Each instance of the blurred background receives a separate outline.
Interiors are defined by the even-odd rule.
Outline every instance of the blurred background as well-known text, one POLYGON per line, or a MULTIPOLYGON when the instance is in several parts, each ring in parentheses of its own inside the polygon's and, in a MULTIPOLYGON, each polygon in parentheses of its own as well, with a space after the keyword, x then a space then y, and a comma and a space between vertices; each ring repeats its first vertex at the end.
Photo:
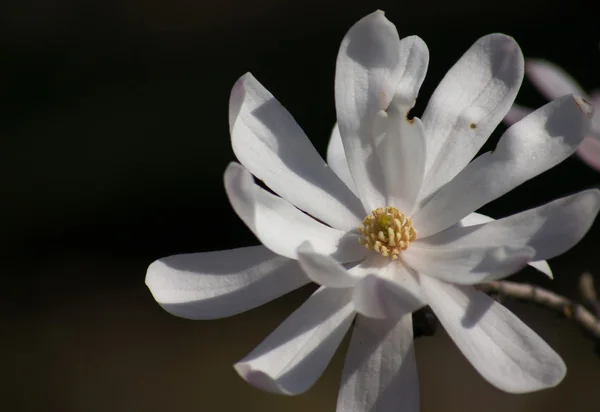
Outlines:
MULTIPOLYGON (((334 64, 340 41, 353 22, 380 7, 403 35, 418 34, 430 48, 430 68, 414 112, 418 117, 443 74, 479 36, 498 30, 516 37, 527 57, 544 57, 567 69, 588 90, 600 86, 599 25, 587 2, 548 0, 390 2, 235 0, 208 1, 176 0, 75 1, 6 0, 0 4, 0 229, 3 278, 0 345, 0 409, 8 411, 282 411, 334 411, 346 343, 342 346, 325 374, 309 392, 294 398, 266 394, 247 385, 236 374, 231 365, 245 355, 305 299, 315 287, 308 286, 253 311, 224 320, 190 321, 170 316, 157 305, 144 284, 145 268, 155 259, 171 254, 215 250, 258 244, 231 209, 222 186, 222 171, 234 158, 229 141, 227 118, 229 91, 238 77, 249 70, 288 108, 323 156, 335 117, 333 95, 334 64)), ((566 380, 555 389, 519 396, 499 392, 478 375, 439 326, 434 336, 418 338, 416 344, 423 411, 594 411, 599 405, 600 360, 593 341, 583 335, 576 324, 532 304, 507 301, 507 305, 561 353, 569 368, 566 380)), ((573 157, 482 210, 493 217, 502 217, 600 183, 600 174, 573 157)), ((600 220, 574 249, 550 262, 557 279, 552 282, 527 269, 513 279, 533 282, 577 300, 577 280, 584 270, 591 271, 600 282, 600 220)), ((546 102, 526 79, 517 100, 535 108, 546 102)))

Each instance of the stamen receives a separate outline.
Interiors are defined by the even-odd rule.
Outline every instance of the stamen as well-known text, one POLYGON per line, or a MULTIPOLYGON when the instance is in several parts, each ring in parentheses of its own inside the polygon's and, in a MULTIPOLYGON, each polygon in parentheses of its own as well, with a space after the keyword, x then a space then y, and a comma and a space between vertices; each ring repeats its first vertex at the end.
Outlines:
POLYGON ((416 232, 410 219, 393 207, 386 207, 385 209, 379 208, 375 210, 363 220, 362 225, 358 228, 361 234, 360 243, 370 250, 373 250, 385 256, 389 256, 393 260, 397 259, 402 250, 406 250, 409 244, 416 239, 416 232))

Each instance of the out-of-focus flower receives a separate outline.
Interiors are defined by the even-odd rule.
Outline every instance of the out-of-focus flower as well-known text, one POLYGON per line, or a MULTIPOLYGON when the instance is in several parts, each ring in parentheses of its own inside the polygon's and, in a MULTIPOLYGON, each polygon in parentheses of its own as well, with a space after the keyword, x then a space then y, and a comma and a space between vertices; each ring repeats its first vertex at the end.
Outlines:
POLYGON ((418 380, 413 345, 411 312, 429 304, 462 352, 490 383, 510 393, 530 392, 558 384, 567 369, 558 355, 537 335, 507 309, 471 285, 509 275, 529 262, 551 277, 546 260, 565 251, 578 242, 592 224, 600 206, 600 191, 589 190, 498 221, 472 212, 570 156, 587 132, 591 108, 578 97, 566 96, 548 104, 507 130, 494 151, 472 159, 511 107, 522 81, 524 66, 521 50, 512 38, 497 33, 480 38, 450 70, 435 91, 421 119, 408 117, 426 73, 430 53, 423 41, 415 36, 400 39, 395 27, 378 11, 357 22, 344 37, 337 59, 335 89, 337 119, 325 163, 290 114, 250 73, 242 76, 231 92, 229 117, 232 145, 240 164, 230 163, 224 175, 225 188, 234 210, 264 245, 231 250, 173 256, 158 260, 148 267, 146 282, 157 301, 170 313, 192 319, 219 318, 246 311, 312 281, 322 285, 311 297, 235 367, 242 378, 262 390, 291 395, 304 392, 318 379, 355 319, 338 398, 338 411, 388 411, 401 405, 406 412, 419 410, 418 380), (252 175, 263 181, 278 197, 255 184, 252 175))
MULTIPOLYGON (((544 96, 550 100, 556 99, 567 94, 574 94, 582 96, 588 100, 595 109, 590 128, 588 133, 576 152, 582 160, 595 169, 600 171, 600 90, 594 90, 588 95, 576 81, 567 73, 561 68, 550 62, 539 59, 527 59, 525 71, 529 79, 544 96)), ((520 120, 533 110, 516 104, 514 104, 504 120, 510 125, 520 120)))

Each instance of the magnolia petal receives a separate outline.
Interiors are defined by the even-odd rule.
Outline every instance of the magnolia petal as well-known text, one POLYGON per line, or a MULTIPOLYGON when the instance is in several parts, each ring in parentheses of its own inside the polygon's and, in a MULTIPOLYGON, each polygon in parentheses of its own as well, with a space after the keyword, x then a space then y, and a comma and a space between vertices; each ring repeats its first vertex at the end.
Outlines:
POLYGON ((348 187, 354 194, 357 194, 356 188, 349 169, 341 137, 337 123, 336 123, 333 128, 327 150, 327 162, 329 166, 334 172, 348 187))
POLYGON ((285 200, 270 193, 254 184, 252 175, 240 165, 236 163, 230 163, 226 170, 224 177, 226 191, 232 206, 238 215, 264 245, 277 254, 293 259, 297 259, 297 249, 303 242, 308 240, 320 253, 332 256, 340 262, 356 261, 365 256, 368 251, 359 243, 357 235, 347 233, 328 227, 306 215, 285 200))
POLYGON ((424 174, 426 150, 423 126, 420 119, 415 117, 409 120, 407 116, 408 110, 405 111, 401 108, 390 106, 387 113, 388 127, 384 138, 378 148, 386 176, 387 198, 386 205, 393 205, 408 214, 412 211, 418 196, 424 174))
POLYGON ((395 319, 378 320, 357 316, 346 358, 337 403, 336 412, 385 412, 399 410, 400 405, 403 412, 419 412, 419 394, 417 368, 413 342, 412 317, 408 314, 399 320, 395 319))
POLYGON ((579 242, 592 225, 600 209, 600 189, 590 189, 576 194, 555 200, 542 206, 519 213, 499 220, 472 226, 462 227, 456 226, 429 238, 415 241, 411 245, 410 250, 423 246, 430 248, 447 249, 475 247, 490 247, 509 246, 513 247, 526 246, 532 248, 534 253, 533 260, 545 260, 562 254, 579 242))
POLYGON ((532 109, 516 104, 513 105, 505 117, 504 120, 507 124, 511 125, 519 121, 531 113, 532 109))
POLYGON ((420 199, 424 199, 454 177, 469 163, 510 109, 521 85, 524 73, 524 59, 518 44, 511 37, 497 33, 482 37, 469 49, 449 71, 434 92, 427 106, 422 118, 427 138, 427 156, 426 177, 423 183, 420 199))
POLYGON ((485 294, 471 287, 451 285, 427 276, 421 276, 421 286, 429 304, 445 329, 464 355, 484 378, 493 385, 502 390, 511 393, 527 393, 555 386, 563 379, 566 373, 566 366, 557 353, 532 330, 507 309, 485 294))
POLYGON ((359 200, 326 164, 291 115, 249 72, 240 78, 233 88, 230 99, 230 126, 232 146, 239 161, 254 175, 282 197, 301 209, 334 227, 346 230, 354 228, 359 224, 365 214, 359 200))
MULTIPOLYGON (((393 261, 382 267, 374 265, 370 273, 362 277, 354 287, 353 298, 355 310, 363 315, 374 318, 389 318, 398 319, 417 310, 426 305, 422 295, 416 273, 412 269, 405 267, 400 261, 393 261)), ((359 266, 366 268, 373 262, 368 259, 359 266)))
POLYGON ((274 393, 289 395, 299 394, 310 388, 323 372, 350 326, 355 316, 351 302, 350 290, 321 287, 297 310, 288 318, 246 357, 235 365, 235 369, 242 378, 252 385, 260 389, 274 393))
POLYGON ((377 11, 363 18, 352 27, 343 39, 336 62, 335 93, 336 111, 339 129, 353 180, 365 210, 370 211, 385 204, 385 182, 381 164, 376 151, 374 135, 374 121, 381 111, 386 110, 393 98, 398 79, 400 59, 399 37, 394 25, 387 20, 382 11, 377 11))
MULTIPOLYGON (((417 118, 408 119, 409 110, 414 106, 421 85, 426 75, 429 58, 428 49, 423 40, 416 36, 411 36, 400 40, 400 54, 399 71, 397 76, 400 80, 396 87, 394 96, 387 110, 379 112, 379 122, 385 122, 384 137, 377 146, 377 150, 386 180, 387 205, 394 205, 408 214, 412 209, 420 189, 425 169, 425 157, 426 153, 425 136, 421 120, 417 118)), ((375 129, 381 128, 376 125, 375 129)))
POLYGON ((176 255, 163 258, 152 263, 147 270, 146 283, 156 300, 165 310, 174 315, 190 319, 213 319, 231 316, 254 308, 279 297, 310 282, 310 280, 295 261, 277 255, 263 246, 255 246, 236 249, 211 252, 176 255))
MULTIPOLYGON (((495 221, 495 219, 482 214, 476 213, 471 213, 471 214, 462 219, 459 223, 460 226, 464 227, 476 225, 490 222, 495 221)), ((547 261, 543 260, 528 262, 528 266, 529 265, 536 269, 547 276, 552 279, 554 278, 553 273, 547 261)))
POLYGON ((600 140, 594 137, 586 137, 581 144, 577 149, 577 153, 580 158, 590 166, 595 169, 600 171, 600 140))
POLYGON ((413 269, 419 272, 448 282, 460 284, 474 284, 503 278, 516 272, 525 267, 532 258, 535 252, 532 248, 526 246, 516 247, 508 247, 504 246, 496 247, 456 247, 448 248, 430 247, 412 244, 402 255, 402 260, 413 269))
POLYGON ((334 288, 345 288, 354 286, 358 279, 350 273, 340 264, 331 257, 317 253, 308 241, 300 245, 297 252, 299 264, 310 279, 317 284, 334 288))
POLYGON ((567 95, 542 107, 509 128, 501 138, 495 150, 479 156, 451 181, 436 193, 413 218, 413 225, 418 228, 421 239, 441 231, 451 226, 467 215, 525 182, 561 162, 573 153, 587 132, 592 109, 590 105, 579 97, 567 95))
POLYGON ((562 69, 556 65, 547 61, 539 59, 528 59, 526 63, 525 70, 528 78, 548 100, 553 100, 568 94, 572 94, 586 96, 586 93, 572 77, 562 69))

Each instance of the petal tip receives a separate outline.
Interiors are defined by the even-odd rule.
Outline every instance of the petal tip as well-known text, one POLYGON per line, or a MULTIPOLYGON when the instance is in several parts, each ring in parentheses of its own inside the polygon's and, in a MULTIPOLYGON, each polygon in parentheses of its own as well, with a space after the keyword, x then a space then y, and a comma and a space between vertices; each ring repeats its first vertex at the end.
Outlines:
POLYGON ((573 95, 575 102, 587 118, 592 118, 595 110, 593 104, 583 97, 577 95, 573 95))
POLYGON ((292 395, 296 394, 286 390, 278 383, 264 372, 253 368, 245 362, 239 362, 234 364, 234 368, 240 377, 249 384, 258 389, 275 394, 292 395))

